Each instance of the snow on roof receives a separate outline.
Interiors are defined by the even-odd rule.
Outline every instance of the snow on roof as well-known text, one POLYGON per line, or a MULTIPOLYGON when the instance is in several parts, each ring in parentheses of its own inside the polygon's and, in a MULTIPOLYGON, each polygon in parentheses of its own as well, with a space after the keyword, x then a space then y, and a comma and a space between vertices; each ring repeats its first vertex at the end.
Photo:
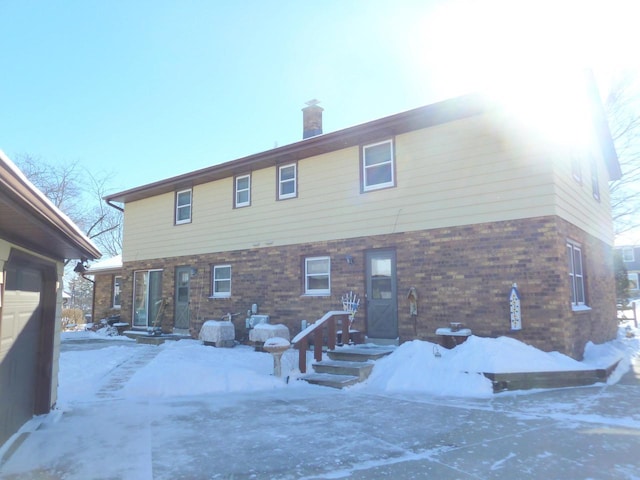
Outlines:
POLYGON ((110 270, 121 269, 122 267, 122 255, 116 255, 116 256, 96 262, 92 265, 90 267, 87 272, 88 274, 92 274, 110 270))
POLYGON ((616 236, 614 244, 616 247, 629 246, 640 246, 640 228, 632 230, 616 236))

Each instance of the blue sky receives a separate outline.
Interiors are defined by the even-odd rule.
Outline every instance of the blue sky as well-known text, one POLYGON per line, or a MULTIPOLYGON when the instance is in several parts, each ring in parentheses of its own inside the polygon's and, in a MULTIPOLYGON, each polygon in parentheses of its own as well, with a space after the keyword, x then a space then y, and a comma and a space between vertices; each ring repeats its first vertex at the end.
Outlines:
POLYGON ((77 161, 96 174, 112 172, 111 190, 118 191, 298 141, 302 138, 302 108, 309 99, 318 98, 324 109, 325 133, 437 101, 485 86, 510 69, 530 68, 555 75, 559 65, 592 66, 604 90, 613 75, 637 57, 633 32, 636 6, 630 1, 524 2, 436 0, 408 1, 351 0, 305 1, 170 1, 156 0, 66 1, 0 0, 2 36, 0 43, 0 148, 10 157, 27 153, 54 162, 77 161))

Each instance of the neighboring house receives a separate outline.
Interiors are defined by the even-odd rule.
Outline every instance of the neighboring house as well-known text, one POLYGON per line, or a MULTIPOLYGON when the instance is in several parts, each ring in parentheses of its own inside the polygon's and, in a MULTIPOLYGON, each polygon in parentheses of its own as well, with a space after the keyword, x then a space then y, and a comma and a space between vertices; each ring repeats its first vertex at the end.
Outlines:
POLYGON ((63 299, 62 280, 65 259, 89 260, 100 257, 100 252, 82 232, 40 192, 31 184, 10 160, 0 150, 0 393, 0 445, 4 442, 35 414, 47 413, 56 402, 60 335, 60 316, 63 299))
POLYGON ((120 315, 121 303, 122 262, 122 256, 118 255, 113 257, 99 261, 92 265, 85 273, 94 277, 93 305, 92 316, 94 322, 100 322, 101 319, 116 315, 120 315))
POLYGON ((633 299, 640 298, 640 246, 634 245, 620 245, 615 247, 616 249, 620 251, 623 262, 626 269, 629 281, 629 297, 633 299))
MULTIPOLYGON (((124 238, 120 314, 135 328, 146 329, 158 317, 165 331, 188 328, 195 337, 206 319, 219 319, 228 312, 245 314, 253 303, 275 323, 286 323, 293 335, 301 330, 301 320, 314 321, 330 310, 341 309, 341 295, 353 290, 362 300, 354 325, 373 343, 396 343, 414 339, 436 340, 435 330, 458 321, 480 336, 511 335, 545 350, 557 350, 581 359, 586 341, 603 342, 616 337, 615 292, 611 250, 614 244, 607 182, 620 177, 620 168, 599 100, 591 93, 588 103, 591 120, 581 133, 582 145, 568 145, 564 137, 556 142, 537 127, 551 118, 558 129, 556 110, 547 111, 547 119, 524 118, 507 106, 478 95, 468 95, 386 117, 332 133, 322 134, 320 106, 313 104, 303 109, 303 141, 107 196, 107 203, 124 211, 124 238), (509 293, 516 282, 521 296, 522 330, 511 331, 509 293), (417 312, 409 303, 417 296, 417 312)), ((236 323, 237 339, 245 338, 244 315, 236 323)))

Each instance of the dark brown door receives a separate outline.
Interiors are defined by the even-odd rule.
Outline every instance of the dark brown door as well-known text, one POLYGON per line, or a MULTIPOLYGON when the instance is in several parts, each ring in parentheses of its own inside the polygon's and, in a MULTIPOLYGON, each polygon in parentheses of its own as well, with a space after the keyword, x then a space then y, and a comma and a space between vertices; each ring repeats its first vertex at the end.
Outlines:
POLYGON ((189 300, 190 296, 190 283, 191 267, 176 267, 175 290, 175 309, 174 326, 178 329, 188 329, 190 321, 190 304, 189 300))
POLYGON ((374 342, 379 341, 383 343, 396 343, 398 335, 397 298, 396 257, 395 250, 375 250, 366 252, 366 283, 367 307, 366 311, 367 329, 367 337, 374 342))

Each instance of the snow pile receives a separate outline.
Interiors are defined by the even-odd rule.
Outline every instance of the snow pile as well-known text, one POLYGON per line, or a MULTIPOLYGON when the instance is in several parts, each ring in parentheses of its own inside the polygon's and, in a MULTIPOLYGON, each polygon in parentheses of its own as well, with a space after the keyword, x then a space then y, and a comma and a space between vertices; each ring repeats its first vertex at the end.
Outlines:
POLYGON ((124 388, 124 395, 131 397, 164 397, 207 394, 225 392, 254 391, 278 388, 284 386, 282 379, 273 376, 273 360, 270 354, 255 352, 251 347, 239 346, 232 348, 217 348, 205 346, 195 340, 182 340, 178 342, 167 342, 159 347, 163 350, 152 361, 136 372, 124 388))
POLYGON ((593 368, 607 368, 619 362, 617 366, 607 380, 608 385, 617 383, 624 374, 630 369, 632 358, 640 355, 640 329, 633 328, 633 323, 629 321, 619 327, 617 339, 603 344, 595 344, 589 341, 585 347, 584 358, 583 362, 593 368))
POLYGON ((468 369, 450 365, 450 360, 455 357, 457 349, 462 348, 465 344, 459 346, 452 350, 448 350, 425 341, 414 340, 403 344, 396 349, 394 353, 382 359, 377 361, 369 378, 362 386, 353 387, 392 392, 405 391, 431 393, 436 395, 467 396, 492 396, 492 385, 490 380, 478 373, 467 373, 468 369), (441 356, 435 356, 438 352, 441 356))
POLYGON ((475 372, 498 373, 533 372, 577 370, 586 370, 592 368, 567 356, 557 352, 546 353, 531 346, 510 337, 488 338, 471 336, 465 343, 450 351, 449 362, 452 368, 460 370, 470 370, 475 372))
POLYGON ((470 336, 466 342, 451 350, 445 349, 429 342, 416 340, 402 344, 393 354, 377 362, 369 378, 364 385, 356 387, 389 392, 420 392, 429 394, 468 397, 485 397, 493 394, 491 381, 481 373, 504 373, 588 370, 606 368, 620 361, 618 367, 608 382, 615 383, 629 369, 631 356, 640 350, 639 343, 620 339, 601 345, 587 344, 584 362, 579 362, 559 352, 544 352, 510 337, 488 338, 470 336))

